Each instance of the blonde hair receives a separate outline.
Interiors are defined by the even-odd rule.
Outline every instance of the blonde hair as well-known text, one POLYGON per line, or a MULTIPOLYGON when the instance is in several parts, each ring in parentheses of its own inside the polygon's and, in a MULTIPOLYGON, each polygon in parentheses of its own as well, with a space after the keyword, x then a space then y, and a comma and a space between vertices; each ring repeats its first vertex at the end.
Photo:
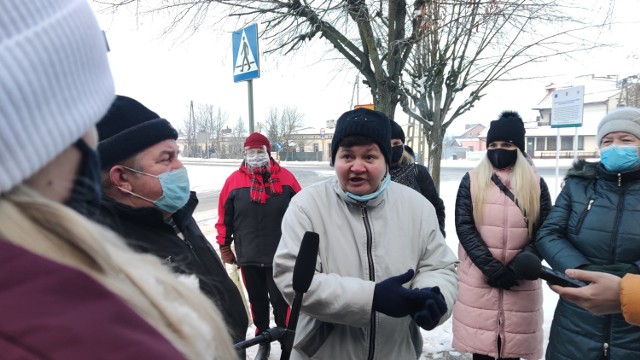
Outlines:
POLYGON ((406 163, 407 164, 414 164, 415 162, 415 158, 409 153, 405 150, 404 150, 402 154, 400 162, 402 163, 404 161, 402 161, 403 159, 406 163))
POLYGON ((182 282, 173 274, 154 256, 136 253, 114 232, 86 218, 65 206, 47 199, 24 185, 19 185, 7 193, 0 195, 0 238, 22 247, 41 256, 77 269, 87 274, 124 300, 133 310, 156 329, 188 359, 232 359, 237 358, 221 315, 203 294, 182 282))
MULTIPOLYGON (((518 150, 514 150, 517 152, 517 159, 512 169, 512 173, 509 187, 517 200, 520 209, 525 211, 528 221, 528 230, 530 236, 533 232, 533 228, 539 217, 540 203, 540 189, 538 179, 532 166, 522 153, 518 150)), ((475 194, 473 199, 474 207, 474 220, 477 226, 481 225, 483 218, 483 212, 486 189, 493 183, 491 178, 495 170, 486 155, 475 168, 477 179, 473 185, 475 194)))

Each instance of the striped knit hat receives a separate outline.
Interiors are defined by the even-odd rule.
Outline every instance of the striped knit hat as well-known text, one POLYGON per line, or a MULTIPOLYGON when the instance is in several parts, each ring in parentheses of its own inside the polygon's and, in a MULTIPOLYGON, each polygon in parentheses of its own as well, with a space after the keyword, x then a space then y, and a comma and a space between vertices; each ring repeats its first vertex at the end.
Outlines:
POLYGON ((1 0, 0 8, 0 193, 6 192, 35 173, 78 139, 105 114, 114 98, 114 85, 109 67, 105 40, 87 0, 1 0))

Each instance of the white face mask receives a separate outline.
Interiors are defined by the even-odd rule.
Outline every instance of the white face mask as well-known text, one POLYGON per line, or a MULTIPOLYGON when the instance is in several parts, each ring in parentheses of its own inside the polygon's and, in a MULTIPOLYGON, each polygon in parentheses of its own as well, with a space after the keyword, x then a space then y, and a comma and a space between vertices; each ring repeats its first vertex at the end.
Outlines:
POLYGON ((245 148, 244 152, 245 160, 246 164, 251 168, 257 168, 267 166, 269 163, 269 155, 266 150, 266 147, 262 146, 261 148, 245 148))
POLYGON ((260 154, 249 155, 248 153, 245 157, 246 157, 246 162, 249 167, 254 168, 262 167, 268 165, 269 161, 269 156, 265 153, 260 154))

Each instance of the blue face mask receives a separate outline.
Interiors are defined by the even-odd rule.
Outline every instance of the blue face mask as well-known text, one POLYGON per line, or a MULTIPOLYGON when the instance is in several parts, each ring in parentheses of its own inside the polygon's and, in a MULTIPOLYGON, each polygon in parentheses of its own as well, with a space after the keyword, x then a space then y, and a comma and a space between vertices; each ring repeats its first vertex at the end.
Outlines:
POLYGON ((390 183, 391 182, 391 178, 389 174, 387 172, 387 174, 376 191, 370 194, 364 195, 358 195, 348 192, 346 192, 347 196, 357 201, 361 202, 365 202, 376 198, 383 192, 384 192, 390 183))
POLYGON ((601 161, 607 171, 618 173, 625 172, 633 169, 640 165, 640 159, 638 155, 638 146, 626 146, 612 145, 601 150, 601 161))
POLYGON ((156 207, 165 212, 173 214, 186 205, 190 195, 190 187, 189 180, 186 168, 181 168, 158 175, 153 175, 124 166, 128 170, 144 175, 154 177, 159 179, 163 193, 161 197, 156 200, 151 200, 130 191, 120 188, 122 190, 144 200, 154 204, 156 207))

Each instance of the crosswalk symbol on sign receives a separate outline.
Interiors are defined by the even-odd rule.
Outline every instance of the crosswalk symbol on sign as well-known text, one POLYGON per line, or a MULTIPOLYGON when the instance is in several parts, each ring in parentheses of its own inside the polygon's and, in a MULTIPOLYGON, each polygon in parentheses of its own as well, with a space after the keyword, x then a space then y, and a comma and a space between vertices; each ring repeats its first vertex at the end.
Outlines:
POLYGON ((233 73, 235 82, 253 79, 259 77, 259 59, 257 35, 257 26, 255 23, 233 33, 232 38, 234 66, 233 73))

